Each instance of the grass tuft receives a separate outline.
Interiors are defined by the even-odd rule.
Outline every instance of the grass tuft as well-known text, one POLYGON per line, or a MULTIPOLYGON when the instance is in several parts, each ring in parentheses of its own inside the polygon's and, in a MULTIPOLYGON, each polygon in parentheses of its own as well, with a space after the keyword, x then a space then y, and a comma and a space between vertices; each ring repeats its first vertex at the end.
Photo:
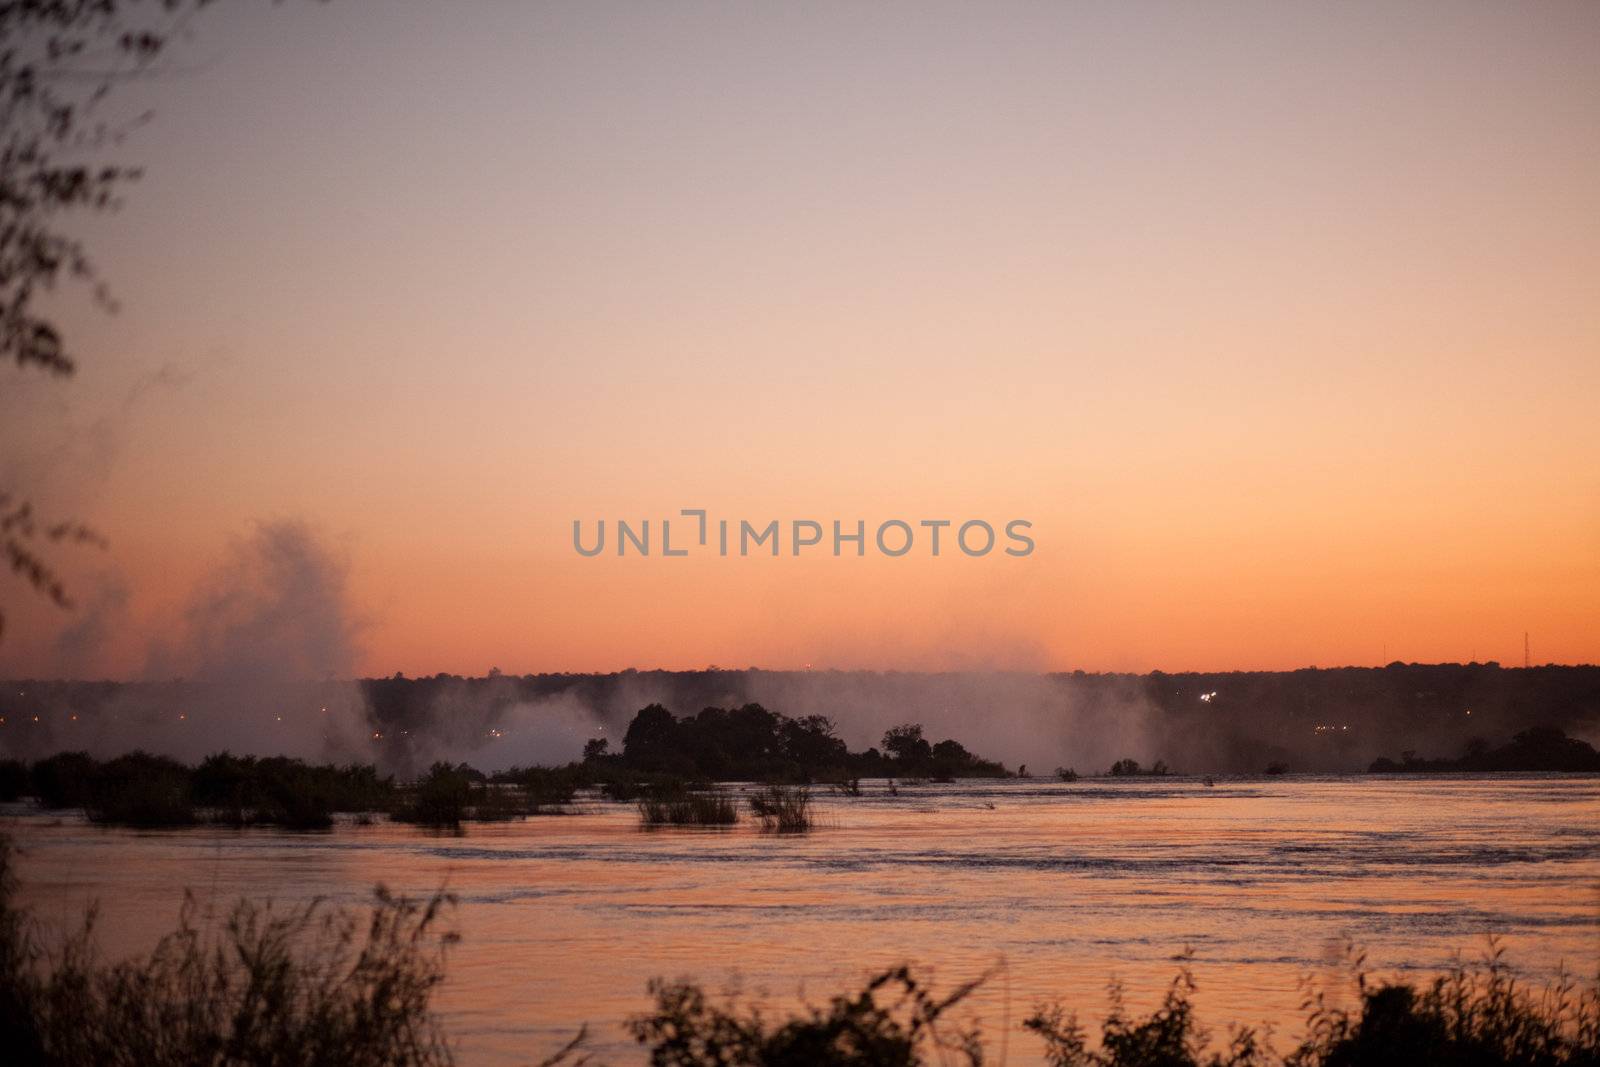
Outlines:
POLYGON ((734 797, 724 789, 663 792, 642 797, 637 804, 642 828, 655 828, 667 826, 723 826, 735 824, 739 817, 734 797))
POLYGON ((748 804, 764 831, 782 833, 804 833, 815 827, 811 810, 811 790, 805 786, 786 786, 778 784, 769 784, 749 796, 748 804))

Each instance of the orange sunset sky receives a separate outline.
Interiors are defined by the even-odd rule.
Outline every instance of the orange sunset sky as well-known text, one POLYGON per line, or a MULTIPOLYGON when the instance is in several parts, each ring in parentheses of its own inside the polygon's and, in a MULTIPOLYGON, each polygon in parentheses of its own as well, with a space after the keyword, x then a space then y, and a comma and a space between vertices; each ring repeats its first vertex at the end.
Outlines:
POLYGON ((721 666, 1181 670, 1488 659, 1521 665, 1525 630, 1537 663, 1600 660, 1600 4, 1570 3, 455 4, 340 0, 209 9, 164 75, 132 91, 126 107, 156 111, 124 150, 148 172, 122 211, 81 229, 123 308, 108 316, 69 288, 57 297, 81 366, 72 380, 0 370, 0 481, 107 532, 111 549, 60 554, 79 608, 63 613, 8 582, 0 674, 141 677, 156 643, 181 643, 193 598, 264 521, 303 521, 348 574, 336 597, 360 637, 344 671, 374 674, 721 666), (571 521, 662 519, 692 506, 735 520, 1030 519, 1038 549, 1029 557, 930 557, 580 558, 571 547, 571 521))

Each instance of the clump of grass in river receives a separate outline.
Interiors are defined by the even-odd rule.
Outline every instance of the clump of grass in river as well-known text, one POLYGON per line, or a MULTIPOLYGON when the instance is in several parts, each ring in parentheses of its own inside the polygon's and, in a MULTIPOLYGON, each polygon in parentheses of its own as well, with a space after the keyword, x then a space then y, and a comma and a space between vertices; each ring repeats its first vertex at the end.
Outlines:
POLYGON ((642 826, 646 828, 669 826, 723 826, 736 824, 738 817, 738 809, 732 794, 722 789, 690 790, 657 793, 640 798, 637 805, 642 826))
POLYGON ((763 831, 783 833, 802 833, 813 829, 814 821, 811 811, 811 790, 805 786, 788 786, 777 784, 768 784, 746 798, 763 831))

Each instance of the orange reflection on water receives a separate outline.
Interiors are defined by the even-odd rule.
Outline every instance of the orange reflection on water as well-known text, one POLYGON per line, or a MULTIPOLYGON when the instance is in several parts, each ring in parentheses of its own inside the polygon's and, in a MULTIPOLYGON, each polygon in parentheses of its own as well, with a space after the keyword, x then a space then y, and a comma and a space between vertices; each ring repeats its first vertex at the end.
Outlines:
MULTIPOLYGON (((805 837, 765 837, 747 824, 725 831, 639 831, 632 807, 589 801, 578 814, 471 828, 465 837, 439 837, 395 824, 342 828, 324 837, 214 830, 135 834, 35 816, 16 820, 25 898, 50 918, 66 922, 91 898, 102 902, 102 934, 112 954, 146 947, 175 920, 183 886, 221 905, 240 895, 362 903, 374 882, 419 895, 444 885, 460 896, 460 944, 439 1003, 468 1063, 528 1062, 588 1022, 608 1062, 641 1061, 619 1024, 646 1007, 645 982, 655 975, 698 977, 715 991, 736 986, 781 1006, 824 999, 877 969, 909 960, 930 967, 943 985, 1003 967, 969 1002, 995 1043, 1042 998, 1059 997, 1092 1021, 1104 1007, 1107 980, 1121 977, 1134 1008, 1148 1007, 1177 970, 1176 955, 1191 950, 1204 1022, 1272 1023, 1280 1035, 1297 1034, 1303 977, 1341 983, 1343 944, 1364 946, 1374 967, 1438 968, 1499 932, 1522 970, 1543 977, 1564 963, 1583 972, 1600 956, 1600 779, 1494 776, 1474 778, 1285 778, 1204 784, 1193 780, 968 783, 902 787, 897 797, 871 782, 863 798, 820 797, 823 828, 805 837)), ((1010 1063, 1035 1063, 1039 1048, 1018 1031, 1008 1037, 1010 1063)))

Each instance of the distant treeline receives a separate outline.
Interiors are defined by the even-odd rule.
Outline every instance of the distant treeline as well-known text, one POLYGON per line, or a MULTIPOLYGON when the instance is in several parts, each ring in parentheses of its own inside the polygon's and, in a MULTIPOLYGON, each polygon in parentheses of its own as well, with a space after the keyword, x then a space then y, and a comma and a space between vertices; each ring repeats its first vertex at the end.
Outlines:
POLYGON ((1259 773, 1274 764, 1297 772, 1364 771, 1377 756, 1412 750, 1453 755, 1476 742, 1496 746, 1535 726, 1592 738, 1600 734, 1600 666, 1504 668, 1495 663, 1422 665, 1395 663, 1382 668, 1308 668, 1294 671, 1120 674, 932 674, 908 672, 719 670, 517 675, 393 677, 360 680, 356 695, 345 682, 239 688, 224 682, 99 682, 25 681, 0 683, 0 752, 30 758, 84 746, 94 730, 109 728, 139 747, 135 708, 188 710, 191 733, 255 719, 261 736, 303 725, 324 706, 357 695, 369 732, 360 742, 379 766, 421 770, 435 758, 431 737, 459 737, 463 722, 487 732, 520 706, 542 703, 586 710, 615 733, 646 703, 677 709, 736 708, 758 701, 781 707, 795 716, 829 715, 857 745, 893 721, 918 721, 943 734, 955 734, 990 757, 1049 766, 1066 758, 1101 768, 1126 755, 1150 765, 1162 759, 1189 773, 1259 773), (1119 746, 1119 729, 1136 722, 1144 734, 1117 751, 1094 745, 1098 735, 1119 746), (1014 739, 1050 736, 1059 715, 1059 745, 1039 752, 1014 739), (1029 728, 1006 732, 1021 719, 1025 707, 1029 728), (874 729, 861 732, 862 719, 870 714, 874 729))
POLYGON ((518 767, 489 776, 467 764, 436 763, 414 781, 400 782, 369 764, 311 764, 298 759, 213 754, 194 766, 138 750, 103 762, 82 751, 62 752, 36 761, 0 760, 0 802, 32 797, 46 809, 81 809, 93 821, 145 827, 216 823, 239 826, 268 825, 308 831, 332 827, 334 813, 385 814, 398 821, 449 827, 468 821, 495 821, 560 811, 585 787, 616 801, 680 799, 716 781, 743 780, 775 783, 852 782, 861 777, 950 778, 1005 776, 1002 765, 976 757, 952 739, 929 743, 919 723, 902 724, 884 734, 884 749, 851 754, 824 716, 792 718, 752 704, 729 710, 711 707, 681 719, 657 704, 638 711, 626 732, 621 752, 611 753, 608 740, 595 738, 586 746, 583 760, 558 767, 518 767))
POLYGON ((1519 732, 1508 744, 1493 748, 1479 738, 1469 743, 1459 758, 1421 758, 1413 751, 1403 752, 1399 762, 1385 757, 1375 761, 1369 769, 1374 773, 1471 772, 1600 772, 1600 752, 1580 739, 1569 737, 1559 729, 1544 727, 1519 732))
POLYGON ((416 735, 441 708, 486 701, 506 704, 558 698, 592 709, 621 726, 645 702, 676 709, 733 708, 758 701, 798 716, 827 714, 842 730, 858 721, 851 708, 880 708, 888 722, 913 721, 955 736, 986 757, 1049 768, 1066 756, 1100 770, 1126 755, 1150 765, 1161 759, 1187 773, 1257 774, 1275 764, 1296 772, 1363 772, 1377 756, 1409 749, 1452 755, 1477 739, 1500 745, 1522 730, 1546 725, 1576 736, 1600 735, 1600 666, 1505 668, 1496 663, 1422 665, 1396 662, 1382 668, 1308 668, 1291 671, 1122 674, 1067 672, 1033 675, 933 674, 912 672, 712 670, 558 674, 373 679, 362 682, 363 693, 386 743, 416 735), (1002 749, 1008 701, 1016 697, 1061 717, 1061 750, 1002 749), (1144 747, 1110 741, 1105 751, 1094 751, 1092 731, 1114 738, 1129 721, 1143 723, 1150 738, 1144 747))

